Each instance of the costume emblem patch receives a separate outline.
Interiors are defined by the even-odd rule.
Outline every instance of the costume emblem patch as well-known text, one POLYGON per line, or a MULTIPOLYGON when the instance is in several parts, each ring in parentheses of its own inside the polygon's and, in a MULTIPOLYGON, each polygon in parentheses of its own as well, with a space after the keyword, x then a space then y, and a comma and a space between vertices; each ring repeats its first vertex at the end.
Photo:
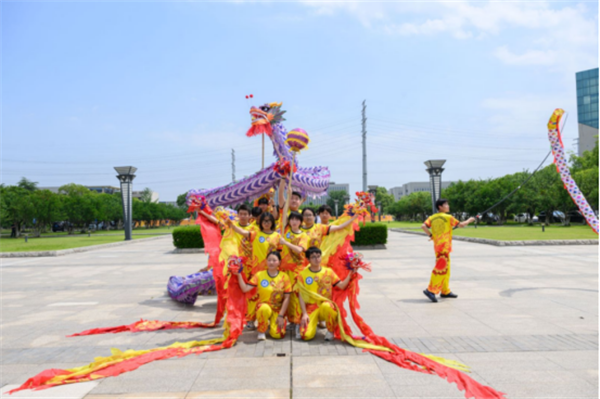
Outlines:
POLYGON ((261 282, 261 286, 265 288, 268 287, 269 283, 268 280, 264 279, 261 282))
POLYGON ((259 239, 259 241, 260 243, 264 243, 266 241, 265 237, 261 236, 259 239))
POLYGON ((307 277, 305 281, 307 285, 311 285, 313 282, 313 278, 311 277, 307 277))

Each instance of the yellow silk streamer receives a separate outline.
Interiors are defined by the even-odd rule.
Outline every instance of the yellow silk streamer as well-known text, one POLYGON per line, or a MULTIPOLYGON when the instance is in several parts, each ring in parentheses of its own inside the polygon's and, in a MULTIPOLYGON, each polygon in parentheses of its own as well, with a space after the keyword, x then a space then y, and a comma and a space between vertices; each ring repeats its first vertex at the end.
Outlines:
POLYGON ((116 348, 111 348, 111 356, 105 357, 96 357, 93 362, 87 365, 66 370, 72 373, 63 375, 55 376, 44 385, 57 385, 71 382, 74 378, 76 382, 78 376, 89 375, 91 380, 105 377, 101 375, 94 376, 93 372, 98 371, 110 366, 132 358, 148 353, 168 349, 182 349, 182 354, 188 352, 194 348, 202 346, 208 346, 220 343, 226 340, 229 334, 229 329, 226 325, 226 330, 223 336, 215 339, 199 341, 176 342, 168 346, 155 348, 146 350, 130 350, 122 351, 116 348))
MULTIPOLYGON (((318 300, 330 302, 335 307, 337 314, 338 325, 342 339, 342 340, 347 342, 353 346, 365 349, 378 350, 380 351, 395 352, 389 348, 372 344, 366 341, 358 339, 354 339, 346 334, 343 327, 341 313, 336 303, 316 293, 309 291, 301 284, 297 284, 297 287, 301 293, 306 294, 307 296, 318 300)), ((420 355, 451 368, 466 372, 470 372, 469 367, 460 362, 431 355, 421 354, 420 355)), ((404 350, 408 352, 405 348, 404 350)))
MULTIPOLYGON (((328 264, 329 258, 337 252, 339 247, 345 242, 347 236, 353 233, 353 225, 358 222, 355 221, 344 228, 338 231, 333 232, 323 237, 323 239, 320 248, 322 252, 322 263, 326 265, 328 264)), ((350 216, 346 215, 342 215, 336 220, 331 223, 331 225, 338 225, 342 224, 351 218, 350 216)))

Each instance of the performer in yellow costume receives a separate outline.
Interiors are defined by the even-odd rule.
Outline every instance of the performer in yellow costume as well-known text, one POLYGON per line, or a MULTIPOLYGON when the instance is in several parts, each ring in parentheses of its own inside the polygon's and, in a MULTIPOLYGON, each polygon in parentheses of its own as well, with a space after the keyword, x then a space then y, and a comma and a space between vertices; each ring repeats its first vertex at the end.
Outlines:
MULTIPOLYGON (((247 239, 251 242, 252 250, 251 256, 246 258, 244 269, 244 274, 251 277, 262 271, 266 270, 267 266, 266 258, 269 253, 275 251, 280 244, 281 237, 279 233, 273 230, 275 226, 275 220, 272 214, 265 212, 260 215, 258 222, 259 230, 254 229, 246 230, 240 228, 231 222, 228 222, 238 234, 247 239)), ((254 295, 248 302, 247 319, 249 328, 253 328, 252 322, 256 319, 256 307, 258 296, 254 295)))
MULTIPOLYGON (((227 260, 232 256, 240 256, 247 257, 250 252, 251 254, 251 246, 248 239, 245 238, 236 232, 232 227, 233 226, 247 231, 256 227, 250 222, 251 215, 250 210, 246 205, 243 204, 239 206, 237 211, 238 221, 230 221, 223 224, 214 216, 208 214, 202 210, 197 211, 208 219, 223 228, 223 232, 220 245, 221 252, 218 260, 223 261, 227 264, 227 260)), ((207 268, 200 270, 202 271, 207 269, 207 268)))
POLYGON ((429 286, 423 293, 433 302, 438 302, 436 295, 440 293, 442 298, 457 298, 457 295, 451 292, 449 285, 450 273, 450 253, 452 250, 452 232, 455 227, 465 227, 476 219, 472 217, 466 221, 460 222, 448 213, 450 209, 447 199, 440 199, 436 201, 436 206, 438 213, 432 215, 423 223, 422 228, 434 242, 434 248, 436 259, 436 263, 431 275, 429 286))
POLYGON ((301 273, 296 284, 301 285, 300 293, 298 297, 302 313, 300 328, 300 337, 304 340, 310 340, 315 337, 319 321, 326 321, 327 332, 324 340, 329 341, 334 338, 334 330, 337 325, 337 312, 332 302, 332 291, 334 286, 342 290, 347 287, 356 270, 355 268, 342 282, 334 271, 330 268, 322 266, 321 249, 314 247, 310 247, 306 252, 306 256, 310 263, 301 273), (312 298, 302 292, 302 289, 315 293, 327 299, 327 301, 320 300, 312 298))
POLYGON ((258 323, 258 340, 265 340, 267 329, 272 338, 279 339, 285 336, 286 329, 285 316, 290 300, 290 295, 292 291, 292 286, 286 273, 279 270, 281 260, 281 256, 279 252, 275 251, 268 254, 267 259, 267 270, 259 272, 251 278, 249 283, 245 283, 241 275, 238 273, 238 280, 240 287, 243 292, 247 292, 256 287, 258 298, 256 309, 256 316, 258 323))
POLYGON ((340 217, 336 222, 340 221, 342 222, 329 225, 329 211, 332 209, 326 205, 319 208, 322 212, 318 215, 322 218, 322 223, 315 223, 315 211, 311 208, 305 208, 302 213, 303 221, 302 230, 310 237, 309 246, 314 246, 323 250, 322 245, 328 235, 345 229, 358 218, 358 214, 352 217, 346 216, 340 217))
MULTIPOLYGON (((289 216, 288 220, 288 224, 280 243, 283 245, 282 252, 282 261, 280 270, 284 271, 288 276, 293 285, 305 266, 305 252, 308 248, 309 238, 305 233, 301 231, 300 226, 302 222, 302 217, 298 212, 292 211, 289 216)), ((289 323, 299 324, 301 315, 299 303, 296 296, 292 296, 288 310, 287 315, 289 323)))

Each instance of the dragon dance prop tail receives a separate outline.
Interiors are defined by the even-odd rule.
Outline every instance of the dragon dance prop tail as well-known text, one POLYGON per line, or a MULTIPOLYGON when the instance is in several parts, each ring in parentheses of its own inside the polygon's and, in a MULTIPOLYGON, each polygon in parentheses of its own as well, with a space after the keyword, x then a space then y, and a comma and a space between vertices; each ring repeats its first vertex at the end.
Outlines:
POLYGON ((246 310, 246 300, 236 280, 228 285, 229 297, 227 304, 227 315, 225 325, 225 331, 222 337, 209 340, 199 341, 177 342, 168 346, 145 350, 132 350, 122 351, 112 348, 110 357, 97 357, 92 363, 85 366, 65 370, 59 369, 52 369, 46 370, 29 379, 19 387, 9 392, 9 394, 26 389, 31 389, 35 390, 44 389, 59 385, 95 380, 117 375, 134 370, 143 365, 154 361, 176 357, 182 357, 187 355, 219 350, 232 347, 236 342, 243 330, 246 310))
POLYGON ((598 218, 581 192, 576 183, 571 176, 566 157, 564 151, 564 147, 559 126, 560 121, 565 111, 561 109, 556 109, 553 113, 548 123, 548 137, 551 144, 555 164, 565 188, 585 218, 588 224, 597 235, 599 232, 599 227, 598 218))

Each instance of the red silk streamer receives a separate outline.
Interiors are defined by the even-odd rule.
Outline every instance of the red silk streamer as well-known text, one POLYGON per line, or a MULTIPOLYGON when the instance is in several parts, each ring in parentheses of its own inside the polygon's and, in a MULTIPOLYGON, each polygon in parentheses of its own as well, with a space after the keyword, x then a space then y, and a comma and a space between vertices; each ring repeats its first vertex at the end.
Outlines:
POLYGON ((182 357, 187 355, 219 350, 232 347, 236 342, 243 330, 246 310, 246 300, 235 278, 228 284, 228 294, 226 322, 229 326, 229 334, 224 343, 192 348, 166 348, 161 350, 145 353, 141 355, 115 363, 107 362, 105 367, 85 374, 78 375, 72 379, 63 381, 57 384, 47 384, 53 377, 72 373, 68 370, 56 369, 48 369, 29 379, 19 387, 9 392, 9 394, 26 389, 45 389, 53 386, 99 379, 117 375, 134 370, 143 365, 154 361, 176 357, 182 357))
POLYGON ((219 323, 223 316, 225 310, 227 298, 225 288, 225 277, 223 274, 223 269, 224 265, 219 261, 220 249, 220 244, 222 236, 219 226, 209 220, 204 215, 200 214, 195 222, 200 225, 201 234, 205 245, 205 252, 209 255, 208 264, 213 270, 213 276, 215 281, 217 296, 217 313, 216 311, 214 322, 206 324, 201 324, 201 327, 209 328, 214 327, 219 323))
POLYGON ((100 328, 96 328, 69 335, 66 337, 84 336, 111 333, 132 332, 155 331, 159 330, 182 329, 206 328, 206 324, 198 322, 175 322, 152 320, 149 321, 142 319, 132 324, 113 327, 100 328))

